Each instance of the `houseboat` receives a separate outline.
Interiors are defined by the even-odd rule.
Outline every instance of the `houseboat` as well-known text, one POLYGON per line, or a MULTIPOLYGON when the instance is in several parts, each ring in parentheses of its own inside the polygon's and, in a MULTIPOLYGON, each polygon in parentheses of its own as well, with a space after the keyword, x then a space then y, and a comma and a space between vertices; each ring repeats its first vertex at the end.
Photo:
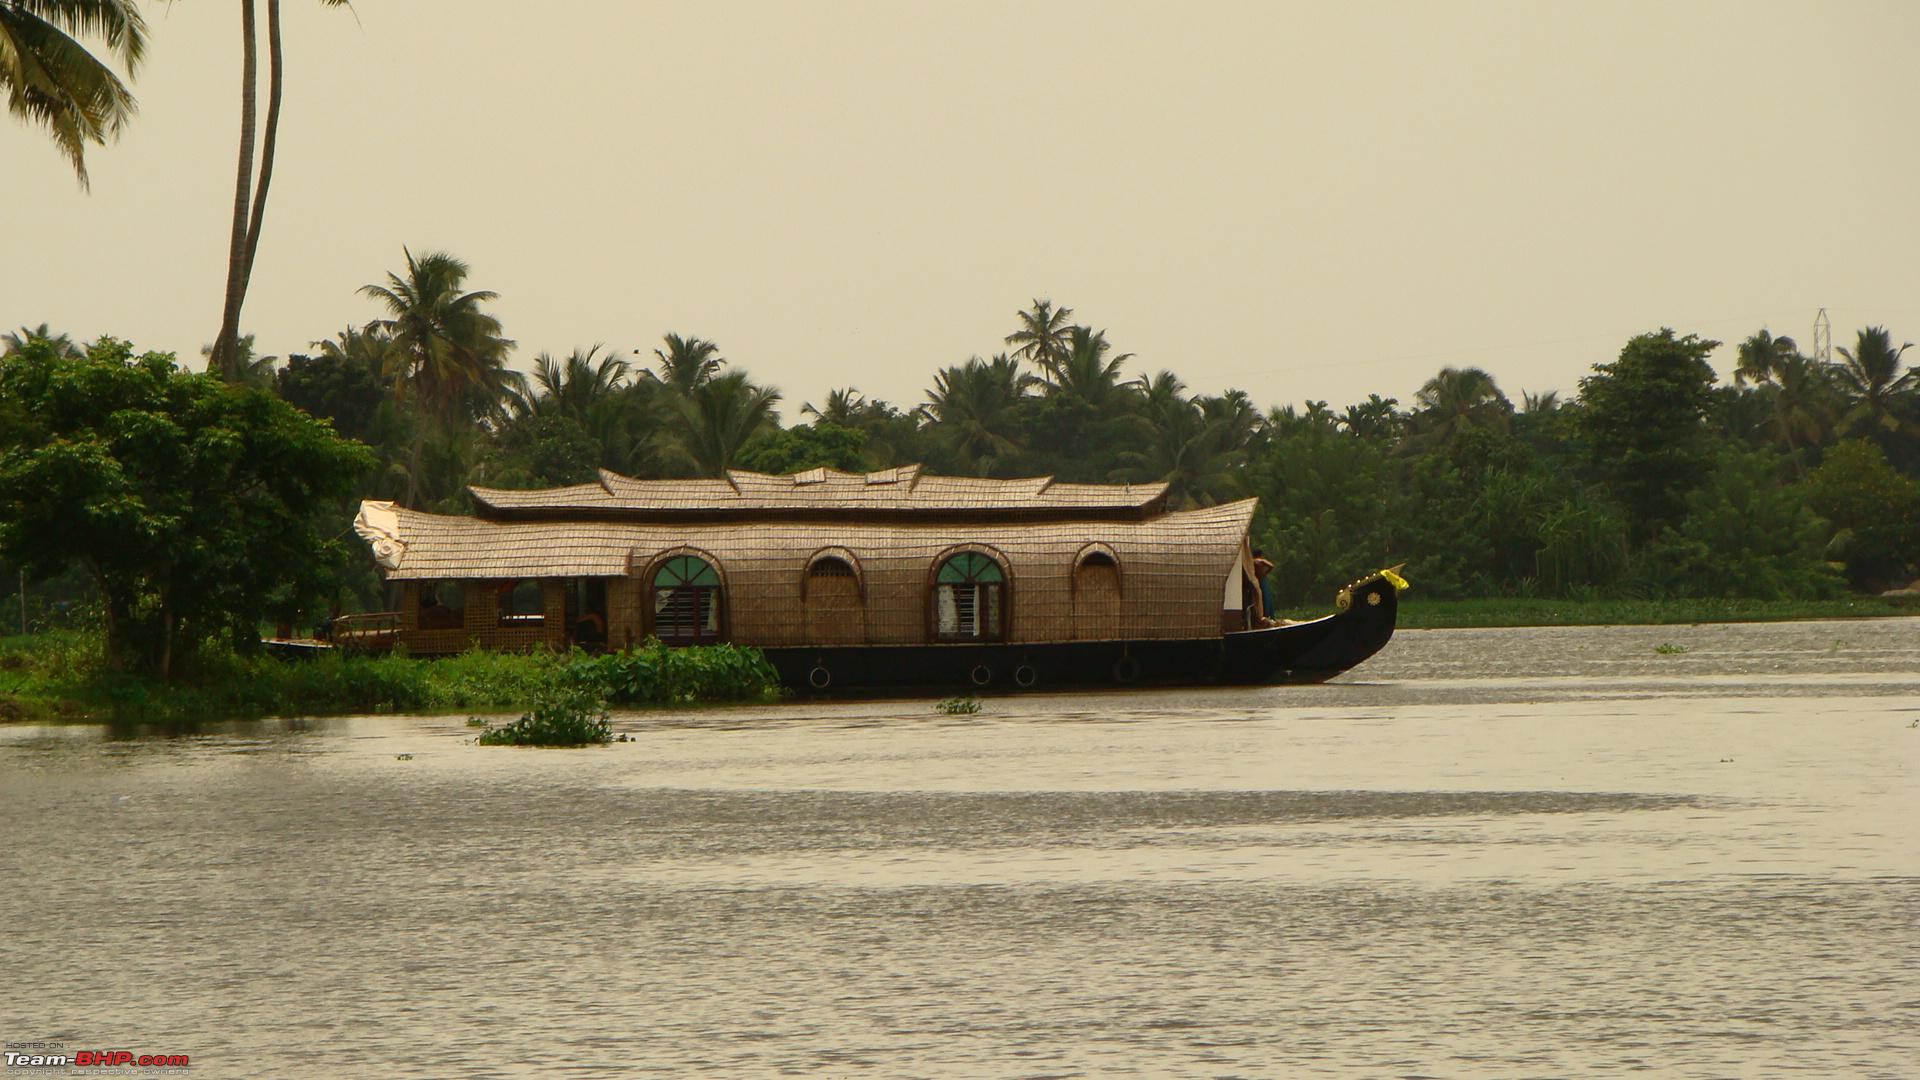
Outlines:
POLYGON ((905 466, 863 474, 820 469, 784 476, 738 471, 713 479, 638 480, 602 470, 594 483, 543 490, 472 489, 474 516, 438 516, 379 501, 364 502, 355 523, 397 597, 397 612, 341 620, 335 644, 433 654, 471 649, 626 648, 654 638, 672 646, 729 642, 761 648, 787 685, 804 692, 907 687, 1006 690, 1092 685, 1317 682, 1349 669, 1385 646, 1394 631, 1400 577, 1384 570, 1341 589, 1332 615, 1277 626, 1262 618, 1248 537, 1256 500, 1170 511, 1165 484, 1095 484, 936 476, 905 466))

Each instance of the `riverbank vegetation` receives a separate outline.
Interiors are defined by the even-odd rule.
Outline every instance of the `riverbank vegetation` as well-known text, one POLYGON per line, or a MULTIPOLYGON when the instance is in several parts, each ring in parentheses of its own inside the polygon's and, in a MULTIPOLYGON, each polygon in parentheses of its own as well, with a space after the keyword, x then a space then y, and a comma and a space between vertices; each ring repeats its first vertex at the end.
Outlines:
POLYGON ((557 687, 576 690, 619 707, 658 707, 775 700, 779 692, 776 674, 758 650, 726 645, 671 649, 654 642, 626 653, 501 653, 475 652, 434 659, 332 652, 301 662, 210 647, 196 651, 171 681, 107 668, 100 636, 86 631, 69 630, 0 638, 0 720, 137 718, 157 721, 393 712, 529 709, 557 687))
POLYGON ((169 360, 105 338, 85 349, 46 326, 0 335, 0 610, 12 613, 26 584, 25 623, 104 628, 113 665, 163 672, 170 661, 167 627, 188 650, 246 651, 260 625, 312 625, 332 614, 387 607, 373 563, 344 538, 357 500, 378 497, 441 513, 470 511, 469 483, 519 488, 591 482, 602 468, 645 479, 721 475, 727 470, 876 469, 918 461, 941 474, 1167 484, 1174 508, 1258 497, 1253 542, 1269 554, 1281 607, 1321 613, 1339 586, 1380 567, 1407 562, 1409 625, 1677 620, 1906 611, 1853 600, 1910 584, 1920 569, 1920 377, 1889 330, 1866 326, 1828 362, 1763 329, 1737 344, 1732 379, 1721 381, 1707 360, 1719 343, 1667 329, 1636 336, 1592 366, 1573 397, 1525 393, 1517 405, 1484 369, 1446 367, 1414 389, 1410 407, 1378 394, 1338 410, 1321 400, 1264 409, 1242 389, 1200 394, 1047 299, 1014 314, 999 352, 932 369, 924 400, 904 409, 843 386, 783 424, 780 393, 700 337, 669 333, 641 366, 599 346, 534 357, 530 374, 517 369, 495 294, 471 287, 469 266, 446 252, 405 253, 404 267, 360 289, 373 316, 282 362, 249 354, 214 394, 215 376, 160 373, 169 360), (193 407, 73 399, 62 414, 57 389, 127 384, 193 407), (116 463, 108 490, 82 459, 116 463), (259 500, 233 512, 216 509, 233 498, 259 500))
POLYGON ((573 747, 612 742, 612 726, 605 699, 590 686, 570 681, 564 681, 538 693, 528 711, 512 722, 498 727, 482 720, 478 744, 490 746, 573 747))
MULTIPOLYGON (((1920 597, 1894 598, 1850 596, 1824 600, 1760 600, 1740 598, 1648 599, 1487 598, 1444 600, 1421 599, 1402 593, 1397 624, 1404 629, 1477 628, 1547 626, 1642 625, 1788 621, 1850 618, 1882 618, 1920 615, 1920 597)), ((1303 608, 1290 616, 1297 619, 1316 617, 1326 612, 1303 608)))

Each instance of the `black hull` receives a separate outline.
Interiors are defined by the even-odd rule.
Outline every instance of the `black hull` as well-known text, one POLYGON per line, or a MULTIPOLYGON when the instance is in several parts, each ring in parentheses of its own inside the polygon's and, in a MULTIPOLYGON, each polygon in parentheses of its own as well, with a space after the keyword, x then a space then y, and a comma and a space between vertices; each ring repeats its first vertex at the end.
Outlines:
POLYGON ((951 644, 898 646, 762 647, 784 685, 807 694, 920 689, 991 692, 1126 686, 1298 684, 1322 682, 1361 663, 1388 644, 1398 616, 1396 587, 1376 576, 1343 590, 1344 609, 1322 619, 1202 639, 1068 642, 1035 644, 951 644))

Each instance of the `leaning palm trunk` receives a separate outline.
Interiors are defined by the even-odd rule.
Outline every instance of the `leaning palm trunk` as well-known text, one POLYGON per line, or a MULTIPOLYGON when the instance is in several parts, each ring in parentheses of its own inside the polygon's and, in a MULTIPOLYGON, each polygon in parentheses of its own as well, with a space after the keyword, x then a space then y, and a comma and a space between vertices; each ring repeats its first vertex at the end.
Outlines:
POLYGON ((233 215, 230 234, 229 262, 221 327, 209 361, 209 369, 231 380, 237 354, 239 317, 247 284, 249 203, 253 194, 253 163, 255 151, 257 58, 255 3, 251 0, 241 0, 243 44, 241 130, 233 215))
MULTIPOLYGON (((262 136, 259 173, 247 229, 244 261, 240 282, 240 303, 244 303, 258 246, 268 193, 273 174, 283 87, 283 55, 280 26, 280 0, 268 0, 267 7, 269 70, 268 107, 262 136)), ((232 314, 237 332, 239 309, 237 304, 232 314)))
MULTIPOLYGON (((242 0, 245 46, 243 59, 242 152, 237 186, 227 291, 221 334, 210 366, 232 381, 240 381, 244 375, 238 357, 239 322, 259 245, 268 194, 273 175, 283 94, 283 59, 280 0, 267 1, 267 28, 269 63, 268 107, 259 145, 259 170, 257 184, 251 183, 257 68, 253 0, 242 0), (247 194, 251 194, 250 214, 247 205, 247 194)), ((332 5, 341 0, 323 0, 332 5)))

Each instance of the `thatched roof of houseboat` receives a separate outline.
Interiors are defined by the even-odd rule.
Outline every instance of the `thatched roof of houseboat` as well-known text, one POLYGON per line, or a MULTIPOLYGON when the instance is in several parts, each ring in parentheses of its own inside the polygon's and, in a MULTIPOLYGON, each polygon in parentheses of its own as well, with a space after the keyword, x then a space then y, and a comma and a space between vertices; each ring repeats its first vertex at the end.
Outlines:
POLYGON ((863 474, 820 468, 786 476, 731 470, 722 478, 639 480, 601 469, 596 483, 540 490, 510 490, 482 487, 469 488, 482 515, 494 518, 553 518, 638 519, 732 518, 779 513, 796 513, 840 518, 1013 516, 1027 519, 1096 516, 1144 517, 1164 510, 1166 484, 1094 484, 1057 482, 1051 477, 1011 479, 929 476, 916 464, 863 474))
POLYGON ((1256 502, 1250 500, 1136 520, 1079 520, 1068 522, 1020 522, 917 523, 895 520, 824 522, 797 518, 707 522, 692 530, 681 522, 497 520, 430 514, 376 501, 365 502, 355 525, 391 579, 486 579, 623 576, 644 568, 660 553, 690 547, 710 555, 730 571, 754 568, 801 573, 817 551, 839 547, 863 561, 927 561, 955 545, 981 544, 1005 554, 1016 577, 1028 566, 1069 567, 1078 551, 1104 544, 1127 574, 1152 574, 1174 564, 1224 579, 1238 557, 1256 502))

